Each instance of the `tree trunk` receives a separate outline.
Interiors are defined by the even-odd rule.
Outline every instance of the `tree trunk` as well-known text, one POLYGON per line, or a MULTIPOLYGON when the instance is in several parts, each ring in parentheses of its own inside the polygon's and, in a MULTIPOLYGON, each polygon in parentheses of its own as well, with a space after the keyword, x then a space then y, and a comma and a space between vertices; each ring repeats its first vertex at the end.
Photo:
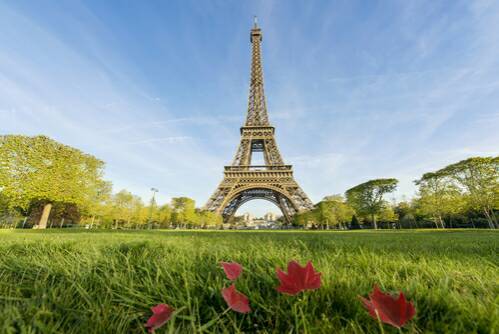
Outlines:
POLYGON ((496 229, 499 228, 499 225, 496 218, 495 213, 493 209, 490 209, 489 212, 489 216, 491 217, 492 221, 493 224, 496 229))
POLYGON ((442 228, 442 229, 446 229, 445 228, 444 222, 441 216, 439 214, 438 219, 442 228))
POLYGON ((62 228, 64 223, 64 218, 62 218, 61 221, 60 228, 62 228))
POLYGON ((90 230, 91 228, 92 230, 93 226, 95 219, 95 215, 93 215, 92 218, 90 226, 90 230))
POLYGON ((26 223, 28 217, 25 217, 22 224, 22 228, 23 230, 26 223))
POLYGON ((491 229, 495 229, 495 226, 491 216, 490 215, 490 214, 487 209, 484 209, 484 212, 488 222, 489 226, 491 229))
POLYGON ((50 213, 52 206, 52 204, 50 203, 46 203, 43 209, 42 215, 39 221, 37 229, 46 229, 47 227, 47 223, 50 213))
POLYGON ((376 218, 374 214, 370 215, 372 216, 372 218, 374 229, 377 229, 377 225, 376 218))

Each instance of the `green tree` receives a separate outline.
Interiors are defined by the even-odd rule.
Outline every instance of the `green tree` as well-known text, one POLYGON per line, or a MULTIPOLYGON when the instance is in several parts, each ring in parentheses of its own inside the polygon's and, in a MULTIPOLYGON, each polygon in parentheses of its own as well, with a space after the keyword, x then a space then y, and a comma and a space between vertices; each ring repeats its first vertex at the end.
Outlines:
POLYGON ((356 216, 357 215, 353 215, 350 223, 350 229, 359 229, 361 228, 360 225, 359 221, 356 216))
POLYGON ((330 205, 331 204, 326 201, 321 201, 315 205, 314 209, 309 212, 309 215, 313 215, 315 219, 317 222, 318 227, 324 229, 325 226, 329 227, 329 224, 332 224, 332 213, 330 205))
POLYGON ((139 196, 133 195, 131 205, 131 217, 128 222, 128 227, 135 226, 135 228, 144 227, 148 223, 150 210, 149 208, 144 206, 144 204, 142 200, 139 196))
POLYGON ((394 212, 401 218, 402 218, 408 214, 411 214, 413 211, 413 209, 410 203, 406 201, 402 201, 398 203, 397 203, 394 208, 394 212))
POLYGON ((177 226, 188 227, 192 227, 198 225, 199 221, 195 206, 195 201, 187 197, 178 197, 176 198, 172 198, 172 220, 177 226))
POLYGON ((121 225, 126 223, 129 224, 132 218, 133 209, 134 203, 134 195, 128 191, 124 189, 113 195, 111 202, 111 208, 109 216, 113 220, 114 228, 118 228, 121 225))
POLYGON ((416 227, 415 210, 412 204, 412 203, 405 201, 401 201, 393 208, 394 212, 397 216, 398 217, 399 225, 402 228, 412 228, 416 227))
POLYGON ((475 210, 480 211, 484 214, 489 224, 490 228, 499 228, 495 214, 495 210, 499 209, 499 157, 473 157, 450 165, 435 173, 447 176, 455 181, 457 185, 463 188, 467 195, 467 201, 470 207, 475 210))
POLYGON ((396 188, 398 180, 393 178, 387 179, 374 179, 358 185, 346 191, 347 202, 355 209, 357 213, 370 216, 375 229, 377 228, 376 216, 380 214, 382 210, 386 205, 385 201, 383 200, 383 196, 388 193, 393 192, 396 188))
POLYGON ((459 189, 445 173, 439 172, 425 173, 420 179, 415 181, 415 184, 419 186, 419 196, 415 201, 417 209, 422 215, 430 217, 434 222, 436 227, 445 228, 445 225, 443 217, 447 215, 454 214, 460 211, 462 207, 461 203, 462 195, 459 189))
POLYGON ((161 227, 166 227, 170 225, 171 221, 172 213, 172 209, 170 205, 169 204, 165 204, 161 206, 155 212, 153 217, 153 221, 158 223, 161 227))
POLYGON ((301 226, 305 228, 309 228, 310 227, 314 228, 318 226, 319 226, 319 221, 320 221, 318 216, 320 215, 316 209, 312 209, 295 214, 293 218, 293 225, 297 226, 301 226))
POLYGON ((205 210, 200 210, 198 213, 199 217, 200 225, 203 228, 207 228, 208 226, 213 227, 220 227, 221 224, 222 226, 223 221, 222 216, 211 211, 205 210))
POLYGON ((349 205, 341 195, 334 195, 332 196, 327 196, 320 202, 316 206, 316 210, 318 211, 318 215, 319 221, 323 224, 324 220, 328 226, 334 226, 338 227, 348 223, 351 219, 354 214, 355 214, 355 210, 349 205))
POLYGON ((306 219, 304 212, 299 212, 301 213, 296 213, 293 217, 292 225, 296 226, 306 227, 307 224, 306 219))
POLYGON ((102 161, 71 147, 61 144, 45 136, 38 136, 32 137, 17 135, 2 135, 0 139, 0 187, 2 194, 8 198, 11 206, 25 211, 33 201, 45 201, 44 209, 38 227, 45 229, 52 205, 56 202, 75 204, 79 207, 85 206, 95 187, 96 181, 101 180, 104 165, 102 161))
POLYGON ((20 212, 12 208, 7 197, 3 195, 1 191, 0 192, 0 229, 2 226, 7 227, 15 227, 21 218, 20 212))
POLYGON ((86 222, 87 221, 92 229, 96 222, 102 220, 106 215, 109 210, 108 206, 111 201, 112 195, 112 185, 110 182, 98 179, 94 181, 95 183, 90 192, 89 190, 87 201, 86 200, 86 204, 83 208, 83 211, 87 218, 86 222))
POLYGON ((398 216, 393 209, 391 205, 387 204, 388 205, 384 205, 380 211, 379 216, 379 220, 383 222, 392 223, 396 222, 398 220, 398 216))

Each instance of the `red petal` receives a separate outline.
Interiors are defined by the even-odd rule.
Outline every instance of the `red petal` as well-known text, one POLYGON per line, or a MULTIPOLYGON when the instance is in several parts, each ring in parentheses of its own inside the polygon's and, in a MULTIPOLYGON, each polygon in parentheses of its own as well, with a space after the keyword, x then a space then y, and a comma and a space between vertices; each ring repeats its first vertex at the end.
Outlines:
POLYGON ((279 292, 288 294, 293 295, 295 295, 301 291, 300 288, 296 287, 294 283, 290 278, 290 276, 285 273, 279 268, 276 268, 276 273, 281 284, 276 288, 279 292))
POLYGON ((226 275, 229 280, 234 280, 238 278, 242 272, 242 267, 239 263, 233 262, 221 262, 221 264, 226 275))
POLYGON ((396 298, 386 293, 383 293, 375 284, 373 291, 369 296, 370 300, 361 299, 365 306, 369 311, 370 315, 374 318, 378 318, 385 323, 393 326, 399 328, 405 325, 405 323, 413 318, 415 314, 415 308, 411 302, 407 302, 402 292, 400 292, 398 298, 396 298))
POLYGON ((280 284, 277 288, 278 291, 286 294, 295 295, 300 292, 306 290, 311 290, 319 288, 321 285, 320 273, 315 272, 311 262, 309 261, 305 267, 301 267, 298 262, 293 260, 288 263, 288 274, 282 272, 278 267, 276 271, 280 284))
POLYGON ((287 267, 288 271, 288 273, 290 276, 299 277, 302 273, 303 269, 299 264, 297 261, 293 260, 289 262, 287 267))
POLYGON ((235 311, 241 313, 247 313, 251 311, 248 298, 243 294, 237 291, 233 283, 230 287, 222 289, 222 295, 224 299, 230 308, 235 311))
POLYGON ((370 300, 367 299, 360 296, 359 297, 364 306, 369 312, 370 316, 376 319, 377 319, 377 316, 374 308, 370 300))
POLYGON ((164 325, 170 318, 174 310, 173 308, 166 304, 159 304, 151 308, 153 314, 148 320, 145 326, 151 334, 156 329, 164 325))
POLYGON ((313 290, 313 289, 317 289, 320 288, 321 284, 321 275, 320 273, 316 273, 311 262, 309 261, 305 267, 306 273, 305 278, 306 276, 305 283, 305 288, 313 290))

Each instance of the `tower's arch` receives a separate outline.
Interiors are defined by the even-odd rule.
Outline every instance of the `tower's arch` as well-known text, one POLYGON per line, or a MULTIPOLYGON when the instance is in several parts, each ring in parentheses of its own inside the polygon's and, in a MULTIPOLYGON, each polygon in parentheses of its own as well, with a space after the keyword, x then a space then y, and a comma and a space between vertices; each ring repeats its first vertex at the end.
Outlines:
POLYGON ((281 211, 287 222, 290 222, 291 218, 299 209, 288 194, 279 187, 271 185, 265 185, 255 186, 249 185, 237 188, 227 195, 220 207, 219 212, 223 216, 225 221, 226 221, 232 218, 240 206, 241 206, 249 201, 256 199, 261 199, 266 200, 276 205, 281 211))

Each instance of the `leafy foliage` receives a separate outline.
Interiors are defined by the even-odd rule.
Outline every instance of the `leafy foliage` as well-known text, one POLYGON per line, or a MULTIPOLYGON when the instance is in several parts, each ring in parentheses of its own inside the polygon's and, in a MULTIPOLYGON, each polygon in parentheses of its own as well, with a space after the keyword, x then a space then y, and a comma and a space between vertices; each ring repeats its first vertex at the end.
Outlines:
POLYGON ((320 228, 331 227, 338 228, 347 225, 350 220, 355 213, 354 209, 347 203, 341 195, 335 195, 331 196, 327 196, 320 202, 315 205, 314 209, 294 215, 294 225, 305 226, 313 225, 320 228))
POLYGON ((44 136, 31 137, 18 135, 5 135, 0 137, 0 186, 3 195, 9 199, 11 206, 26 209, 33 200, 46 200, 56 202, 72 203, 83 206, 88 205, 91 197, 100 183, 103 172, 104 163, 96 158, 71 147, 59 143, 44 136))
POLYGON ((369 215, 372 219, 375 228, 377 228, 376 221, 376 215, 379 215, 386 206, 386 204, 383 199, 383 196, 388 193, 393 192, 396 188, 398 180, 393 178, 389 178, 387 179, 374 179, 358 185, 346 191, 347 200, 350 205, 355 208, 356 212, 361 215, 369 215))
MULTIPOLYGON (((222 225, 222 217, 216 213, 197 209, 194 200, 187 197, 173 198, 171 202, 158 206, 154 200, 145 206, 141 198, 124 189, 113 194, 111 183, 103 179, 104 162, 77 149, 59 143, 45 136, 2 135, 0 139, 0 227, 31 226, 39 221, 44 208, 51 203, 50 226, 62 227, 66 224, 82 223, 92 227, 135 228, 157 227, 166 228, 212 228, 222 225)), ((425 174, 415 182, 418 187, 418 196, 411 200, 391 205, 382 197, 396 189, 397 179, 376 179, 358 185, 346 191, 346 200, 340 195, 327 196, 311 210, 295 214, 292 224, 309 228, 344 228, 349 225, 353 228, 361 228, 369 225, 387 227, 443 227, 462 226, 498 228, 497 213, 499 209, 499 157, 473 157, 425 174)))
POLYGON ((456 186, 462 188, 466 194, 466 201, 471 208, 483 212, 488 219, 490 227, 499 227, 493 210, 499 208, 499 157, 473 157, 450 165, 435 173, 454 180, 456 186))
POLYGON ((10 207, 25 210, 36 201, 43 201, 47 204, 58 203, 67 203, 81 209, 92 207, 92 202, 103 185, 102 177, 104 165, 102 161, 77 149, 59 143, 45 136, 38 136, 32 137, 17 135, 5 135, 0 137, 0 187, 3 196, 8 199, 10 207))
POLYGON ((419 197, 416 201, 417 208, 421 214, 431 217, 434 220, 436 227, 446 228, 442 217, 459 212, 462 208, 462 194, 459 188, 443 173, 425 173, 420 180, 414 181, 419 187, 419 197))

